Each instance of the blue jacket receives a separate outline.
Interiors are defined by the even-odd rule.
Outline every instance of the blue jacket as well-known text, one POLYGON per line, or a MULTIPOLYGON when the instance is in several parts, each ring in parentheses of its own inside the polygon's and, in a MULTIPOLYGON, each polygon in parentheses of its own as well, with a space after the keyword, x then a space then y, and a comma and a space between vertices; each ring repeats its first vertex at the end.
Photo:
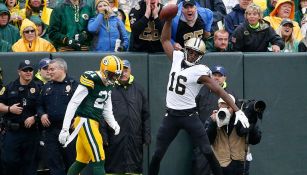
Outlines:
POLYGON ((88 31, 96 35, 97 39, 96 41, 94 40, 93 46, 93 50, 96 51, 109 51, 113 52, 115 48, 116 39, 120 39, 121 41, 121 46, 123 46, 124 50, 127 50, 129 41, 128 40, 127 31, 126 33, 125 26, 122 21, 115 16, 110 16, 108 20, 105 20, 103 14, 99 14, 95 17, 90 19, 88 25, 88 31))
POLYGON ((237 26, 238 26, 245 21, 244 12, 245 14, 245 9, 243 9, 237 4, 233 9, 233 11, 227 15, 226 14, 224 25, 225 23, 225 28, 228 32, 229 33, 229 37, 231 37, 233 33, 237 26))
MULTIPOLYGON (((200 6, 197 2, 196 7, 197 5, 197 12, 199 16, 200 16, 204 23, 204 30, 208 32, 210 32, 213 21, 213 15, 212 11, 206 8, 200 7, 200 6)), ((172 32, 171 37, 173 43, 176 39, 176 35, 179 22, 180 18, 180 17, 182 14, 182 10, 183 2, 180 2, 178 5, 178 11, 176 17, 173 19, 172 24, 172 32)))

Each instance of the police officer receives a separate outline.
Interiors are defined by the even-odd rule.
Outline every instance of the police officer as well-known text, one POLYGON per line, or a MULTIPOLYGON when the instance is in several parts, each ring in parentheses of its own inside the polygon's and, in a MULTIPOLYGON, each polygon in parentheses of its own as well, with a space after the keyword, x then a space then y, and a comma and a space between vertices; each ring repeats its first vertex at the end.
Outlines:
POLYGON ((52 175, 66 175, 66 171, 70 165, 74 162, 76 153, 75 152, 75 144, 70 144, 68 147, 64 148, 62 146, 59 142, 58 137, 61 130, 64 117, 68 102, 69 102, 75 90, 79 83, 67 75, 67 63, 62 58, 57 58, 50 61, 48 65, 49 73, 51 77, 51 81, 50 81, 43 86, 39 99, 38 115, 40 118, 41 123, 46 130, 46 136, 45 143, 47 158, 47 163, 49 168, 52 175))
POLYGON ((36 84, 32 81, 33 77, 33 67, 29 60, 24 60, 19 64, 18 71, 19 78, 2 88, 0 92, 0 112, 4 112, 6 134, 4 136, 2 158, 5 175, 32 175, 36 173, 36 162, 34 161, 38 146, 38 134, 37 125, 35 124, 35 120, 37 103, 36 102, 38 98, 40 90, 36 84))

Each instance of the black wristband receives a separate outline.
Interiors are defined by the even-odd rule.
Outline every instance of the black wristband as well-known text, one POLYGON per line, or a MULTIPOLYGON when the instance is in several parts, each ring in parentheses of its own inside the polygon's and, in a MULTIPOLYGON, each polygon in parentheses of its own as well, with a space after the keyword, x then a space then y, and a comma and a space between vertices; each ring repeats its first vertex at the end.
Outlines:
POLYGON ((8 106, 8 113, 12 112, 10 110, 10 108, 12 106, 8 106))

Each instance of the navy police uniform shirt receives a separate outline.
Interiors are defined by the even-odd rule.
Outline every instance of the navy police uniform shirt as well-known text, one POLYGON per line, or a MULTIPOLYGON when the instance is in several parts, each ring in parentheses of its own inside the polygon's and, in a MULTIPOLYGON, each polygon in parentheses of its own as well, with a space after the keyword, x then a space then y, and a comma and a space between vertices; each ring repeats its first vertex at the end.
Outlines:
POLYGON ((23 107, 23 111, 20 115, 14 114, 9 112, 4 115, 5 119, 15 123, 22 123, 29 117, 34 116, 36 115, 37 99, 38 99, 40 90, 38 86, 32 81, 27 85, 21 85, 19 79, 19 78, 14 81, 10 83, 6 86, 1 89, 0 94, 0 103, 2 103, 8 106, 11 106, 17 103, 19 103, 19 107, 23 107))
POLYGON ((66 76, 64 80, 61 82, 51 81, 45 84, 42 89, 39 99, 39 100, 38 114, 40 118, 43 114, 48 114, 50 122, 53 123, 51 122, 57 123, 57 122, 62 124, 66 110, 68 104, 72 96, 78 85, 78 82, 73 79, 73 78, 66 76))

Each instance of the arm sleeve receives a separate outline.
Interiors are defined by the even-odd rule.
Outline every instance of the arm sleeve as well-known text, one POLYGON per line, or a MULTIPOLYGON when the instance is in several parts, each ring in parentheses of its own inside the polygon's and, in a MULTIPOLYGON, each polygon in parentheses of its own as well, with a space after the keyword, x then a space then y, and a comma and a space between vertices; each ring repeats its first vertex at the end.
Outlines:
POLYGON ((99 29, 97 28, 101 26, 99 25, 103 19, 103 15, 99 13, 95 18, 91 18, 88 23, 88 31, 92 33, 97 33, 95 32, 99 29))
POLYGON ((110 95, 108 99, 107 99, 105 104, 104 107, 102 115, 103 115, 104 119, 111 128, 114 129, 115 126, 117 122, 114 117, 112 107, 113 109, 112 104, 111 97, 110 95))
POLYGON ((68 104, 65 115, 62 129, 69 129, 71 124, 71 120, 72 120, 78 107, 86 96, 88 95, 88 90, 85 86, 81 85, 79 85, 76 90, 69 103, 68 104))
MULTIPOLYGON (((161 33, 164 25, 164 21, 163 23, 159 18, 159 17, 155 19, 154 18, 154 22, 156 27, 159 32, 160 33, 161 33)), ((161 11, 160 9, 159 13, 159 15, 161 11)))
POLYGON ((122 44, 125 50, 127 50, 129 42, 129 37, 128 39, 127 31, 126 31, 124 23, 120 20, 118 18, 118 25, 119 25, 118 27, 121 39, 120 37, 121 41, 122 39, 122 44))
POLYGON ((44 114, 46 113, 44 107, 43 99, 43 95, 45 92, 46 86, 43 86, 43 87, 39 95, 37 102, 37 114, 39 118, 44 114))
POLYGON ((236 51, 243 51, 244 45, 243 31, 241 31, 241 27, 239 26, 234 32, 231 38, 231 42, 233 45, 233 50, 236 51))
POLYGON ((229 13, 228 16, 227 14, 224 20, 224 23, 226 31, 228 32, 230 37, 231 37, 233 33, 235 28, 231 17, 229 13))
POLYGON ((65 34, 61 33, 61 31, 60 31, 62 27, 63 23, 61 20, 63 20, 60 14, 62 9, 60 8, 63 6, 59 6, 53 10, 51 14, 50 20, 49 31, 49 36, 50 40, 54 43, 63 44, 63 41, 66 36, 65 34))
POLYGON ((134 36, 138 36, 144 31, 147 26, 149 19, 147 19, 144 15, 144 14, 140 17, 139 18, 140 14, 139 15, 140 11, 135 10, 137 9, 132 9, 129 15, 129 17, 131 29, 133 31, 134 35, 134 36), (132 17, 136 19, 134 20, 132 20, 132 17))
POLYGON ((211 10, 207 9, 205 9, 206 11, 205 10, 206 14, 205 29, 206 32, 210 32, 211 31, 211 27, 213 22, 213 12, 211 10))

